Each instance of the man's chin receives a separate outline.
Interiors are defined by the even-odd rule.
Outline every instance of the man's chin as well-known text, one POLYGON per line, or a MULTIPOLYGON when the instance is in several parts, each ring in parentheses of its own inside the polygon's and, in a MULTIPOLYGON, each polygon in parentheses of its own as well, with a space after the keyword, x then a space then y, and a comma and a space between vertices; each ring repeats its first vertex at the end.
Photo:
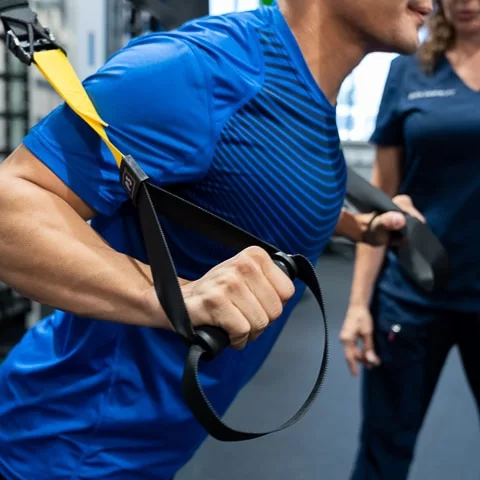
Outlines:
POLYGON ((420 46, 420 42, 418 38, 415 39, 407 40, 406 39, 394 41, 387 43, 383 44, 377 44, 376 48, 372 49, 372 52, 393 53, 403 55, 407 55, 414 54, 418 50, 420 46))
POLYGON ((404 55, 408 55, 413 54, 418 51, 418 50, 420 46, 420 41, 417 37, 415 40, 409 42, 405 42, 405 44, 399 47, 399 51, 397 53, 403 54, 404 55))

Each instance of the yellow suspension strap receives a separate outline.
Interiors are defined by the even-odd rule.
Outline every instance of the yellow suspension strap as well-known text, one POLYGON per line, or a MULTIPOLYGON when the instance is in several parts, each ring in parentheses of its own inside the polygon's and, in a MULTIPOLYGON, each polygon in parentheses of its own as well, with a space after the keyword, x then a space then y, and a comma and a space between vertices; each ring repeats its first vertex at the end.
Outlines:
POLYGON ((66 53, 60 46, 56 44, 55 39, 48 29, 41 26, 35 14, 28 7, 28 2, 17 2, 13 0, 0 0, 0 17, 4 27, 6 45, 19 60, 28 65, 34 63, 49 83, 63 99, 102 139, 110 150, 120 168, 123 155, 110 141, 105 130, 108 125, 100 117, 67 57, 66 53), (6 11, 8 4, 11 8, 6 11))
POLYGON ((72 109, 100 136, 111 152, 119 168, 124 156, 111 142, 108 137, 106 130, 108 124, 102 120, 85 90, 71 64, 62 50, 57 49, 55 50, 45 50, 34 53, 33 60, 35 64, 50 84, 72 109))
POLYGON ((52 34, 38 22, 36 14, 28 8, 28 2, 21 0, 0 0, 0 19, 4 25, 6 45, 17 58, 27 65, 35 64, 50 84, 73 110, 96 132, 109 148, 119 168, 120 180, 133 204, 137 206, 146 250, 157 296, 176 332, 190 346, 182 381, 183 395, 186 403, 199 423, 216 439, 224 441, 237 441, 253 439, 282 430, 296 423, 309 409, 324 381, 328 359, 328 330, 321 290, 314 268, 306 258, 300 255, 288 255, 279 251, 276 247, 168 191, 155 186, 131 156, 115 147, 108 137, 108 124, 102 120, 69 61, 64 50, 57 44, 52 34), (172 221, 178 222, 205 236, 225 245, 234 251, 240 251, 252 245, 259 246, 269 253, 277 265, 292 279, 297 278, 308 286, 317 300, 322 316, 325 336, 323 355, 317 378, 311 392, 304 403, 292 418, 275 430, 259 433, 244 432, 232 429, 223 423, 204 393, 199 380, 199 363, 201 359, 212 361, 229 343, 229 337, 222 329, 207 326, 194 329, 186 308, 175 268, 158 218, 157 211, 172 221))

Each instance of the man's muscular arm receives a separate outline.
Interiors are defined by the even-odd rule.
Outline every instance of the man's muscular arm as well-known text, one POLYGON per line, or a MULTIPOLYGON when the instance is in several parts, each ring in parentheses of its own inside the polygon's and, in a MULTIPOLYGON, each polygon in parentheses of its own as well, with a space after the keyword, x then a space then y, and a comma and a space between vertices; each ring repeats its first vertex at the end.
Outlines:
POLYGON ((343 209, 336 227, 335 234, 349 239, 356 243, 361 242, 368 227, 371 216, 370 214, 357 215, 345 209, 343 209))
POLYGON ((20 147, 0 165, 0 207, 3 215, 0 224, 0 279, 27 297, 51 306, 85 316, 133 324, 168 327, 169 323, 162 309, 148 294, 152 284, 150 269, 147 265, 113 250, 87 223, 96 213, 24 147, 20 147))
MULTIPOLYGON (((20 146, 0 167, 0 206, 2 213, 0 224, 0 280, 11 286, 28 298, 83 316, 135 325, 172 329, 171 325, 156 295, 152 280, 150 267, 111 248, 86 222, 96 213, 42 163, 25 148, 20 146)), ((266 252, 256 247, 251 247, 215 267, 197 281, 179 280, 187 308, 194 326, 213 325, 222 328, 229 334, 232 347, 242 349, 247 341, 257 338, 269 324, 281 315, 284 303, 294 294, 294 286, 290 279, 276 266, 266 252)))

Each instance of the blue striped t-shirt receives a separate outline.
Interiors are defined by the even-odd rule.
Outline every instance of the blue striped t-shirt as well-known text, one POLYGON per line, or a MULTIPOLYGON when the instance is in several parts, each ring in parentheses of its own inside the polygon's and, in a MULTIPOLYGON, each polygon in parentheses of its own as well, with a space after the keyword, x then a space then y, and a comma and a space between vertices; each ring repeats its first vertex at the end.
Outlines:
MULTIPOLYGON (((315 263, 334 230, 345 196, 346 172, 335 121, 335 111, 317 85, 288 26, 277 7, 268 7, 256 11, 195 20, 176 32, 153 34, 133 40, 84 84, 100 114, 109 125, 110 138, 122 152, 132 155, 157 185, 169 186, 182 196, 274 244, 287 253, 302 253, 315 263)), ((187 347, 171 332, 98 321, 58 311, 28 332, 0 369, 0 473, 8 478, 129 480, 133 478, 168 480, 189 460, 206 436, 185 405, 181 393, 181 378, 187 347)), ((64 104, 38 124, 23 141, 27 147, 99 214, 91 224, 116 250, 146 261, 135 210, 127 203, 115 163, 98 137, 64 104)), ((215 408, 224 413, 239 391, 260 368, 302 294, 304 286, 300 285, 282 316, 257 340, 240 352, 228 349, 202 370, 201 381, 215 408)), ((164 229, 180 277, 194 279, 233 254, 225 248, 190 232, 184 227, 164 221, 164 229)))

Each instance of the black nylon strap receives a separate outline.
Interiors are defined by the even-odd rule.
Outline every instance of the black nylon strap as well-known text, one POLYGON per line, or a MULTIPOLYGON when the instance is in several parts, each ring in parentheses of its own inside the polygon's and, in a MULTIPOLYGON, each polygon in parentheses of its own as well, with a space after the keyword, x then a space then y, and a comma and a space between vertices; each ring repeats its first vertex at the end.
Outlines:
POLYGON ((178 334, 191 343, 195 341, 191 320, 188 315, 178 280, 178 276, 166 243, 165 237, 158 218, 154 204, 151 197, 149 183, 142 183, 138 192, 138 203, 141 228, 152 273, 157 296, 168 317, 178 334))
POLYGON ((190 350, 186 361, 182 385, 186 403, 196 418, 207 431, 211 435, 218 440, 228 442, 244 441, 262 437, 288 428, 300 420, 307 412, 316 398, 325 378, 329 358, 328 327, 321 290, 314 268, 304 256, 295 255, 294 259, 298 269, 297 278, 304 282, 310 289, 318 302, 322 313, 325 335, 323 354, 320 369, 310 394, 296 413, 286 422, 277 428, 266 432, 257 433, 235 430, 226 425, 217 414, 205 394, 201 386, 198 375, 199 363, 206 352, 199 346, 192 346, 190 350))
MULTIPOLYGON (((448 254, 441 243, 428 226, 422 223, 416 218, 406 215, 406 225, 402 233, 408 242, 397 247, 390 247, 398 256, 400 264, 407 275, 421 288, 428 292, 443 288, 447 285, 450 278, 450 268, 448 254)), ((392 200, 389 196, 372 185, 349 167, 348 174, 347 198, 358 210, 365 213, 375 211, 382 213, 393 211, 404 213, 392 200)))
POLYGON ((194 331, 183 298, 177 275, 159 219, 158 213, 195 231, 219 242, 236 251, 240 251, 250 246, 255 245, 265 249, 274 259, 278 252, 275 247, 238 227, 168 191, 152 185, 141 171, 135 171, 138 166, 133 164, 133 158, 125 159, 121 173, 122 181, 130 193, 135 192, 131 199, 138 205, 141 227, 158 298, 176 331, 191 345, 186 361, 182 383, 185 402, 199 422, 211 436, 222 441, 238 441, 256 438, 288 428, 303 417, 315 399, 324 381, 328 362, 328 328, 321 290, 313 265, 305 257, 297 255, 290 257, 295 266, 292 270, 284 269, 287 274, 295 272, 297 278, 305 283, 315 296, 322 314, 325 332, 323 357, 317 378, 310 394, 298 411, 291 419, 279 427, 269 432, 259 433, 251 433, 234 430, 223 423, 206 396, 200 384, 198 375, 200 359, 211 360, 228 344, 228 336, 212 327, 201 328, 194 331), (213 343, 202 340, 210 335, 214 340, 214 348, 209 348, 213 343), (125 181, 126 177, 128 172, 129 181, 125 181))
POLYGON ((158 188, 152 184, 148 184, 148 188, 152 199, 158 213, 191 229, 213 240, 217 241, 227 247, 238 252, 250 246, 257 246, 263 249, 271 255, 279 251, 277 248, 231 223, 192 203, 166 190, 158 188))
POLYGON ((427 226, 414 217, 407 216, 405 231, 405 235, 408 240, 408 244, 401 245, 393 249, 398 257, 400 264, 405 272, 415 283, 428 292, 442 289, 446 287, 451 277, 451 270, 448 255, 440 241, 427 226))

